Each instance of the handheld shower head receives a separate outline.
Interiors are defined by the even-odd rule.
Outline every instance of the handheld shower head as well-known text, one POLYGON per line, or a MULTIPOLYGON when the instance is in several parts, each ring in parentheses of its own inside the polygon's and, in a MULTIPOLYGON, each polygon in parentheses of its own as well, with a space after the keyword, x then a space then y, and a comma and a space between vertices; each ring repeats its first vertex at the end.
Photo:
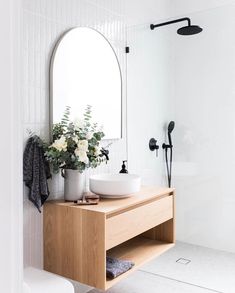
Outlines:
POLYGON ((175 125, 175 123, 174 121, 170 121, 170 123, 168 125, 168 140, 169 144, 163 143, 162 148, 164 149, 165 153, 166 164, 167 172, 168 183, 168 187, 171 187, 171 183, 172 165, 173 147, 171 138, 171 134, 174 129, 175 125), (170 159, 168 156, 168 148, 170 151, 170 159))
POLYGON ((171 134, 175 126, 175 122, 174 121, 170 121, 169 125, 168 126, 168 138, 170 147, 172 147, 172 145, 171 134))
POLYGON ((174 121, 170 121, 169 125, 168 126, 168 133, 171 133, 173 130, 175 126, 175 122, 174 121))

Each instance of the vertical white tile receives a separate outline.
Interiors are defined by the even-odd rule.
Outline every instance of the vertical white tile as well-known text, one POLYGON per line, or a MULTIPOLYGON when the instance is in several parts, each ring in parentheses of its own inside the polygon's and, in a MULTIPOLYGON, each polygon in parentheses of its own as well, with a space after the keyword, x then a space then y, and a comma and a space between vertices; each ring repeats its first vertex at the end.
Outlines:
MULTIPOLYGON (((103 1, 100 3, 97 1, 75 0, 24 0, 22 9, 23 23, 22 47, 23 53, 23 70, 22 70, 24 117, 23 124, 25 142, 27 138, 27 129, 29 129, 45 139, 49 139, 49 65, 52 52, 55 45, 58 40, 63 33, 70 28, 76 26, 87 26, 96 28, 108 38, 114 47, 120 62, 123 72, 123 78, 125 81, 125 60, 122 49, 125 47, 125 23, 121 9, 123 0, 117 1, 103 1)), ((27 198, 27 189, 25 189, 24 196, 24 266, 29 265, 42 268, 43 250, 42 216, 27 198)), ((125 138, 118 142, 114 142, 110 149, 110 163, 100 167, 96 170, 90 172, 118 172, 121 166, 121 161, 126 158, 126 147, 125 138)), ((51 183, 49 182, 51 193, 50 198, 59 198, 63 197, 63 181, 60 175, 55 175, 51 183)), ((87 291, 82 286, 76 283, 76 292, 87 291)), ((125 92, 123 98, 125 106, 125 92)))

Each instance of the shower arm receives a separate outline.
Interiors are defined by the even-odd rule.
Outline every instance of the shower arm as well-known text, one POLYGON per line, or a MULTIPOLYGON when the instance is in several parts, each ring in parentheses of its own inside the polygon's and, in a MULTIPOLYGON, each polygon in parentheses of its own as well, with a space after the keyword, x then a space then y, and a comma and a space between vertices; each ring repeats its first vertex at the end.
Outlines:
POLYGON ((157 27, 159 27, 167 25, 176 23, 184 21, 187 21, 188 22, 188 26, 191 26, 191 22, 190 18, 186 17, 182 18, 166 22, 165 22, 158 24, 155 25, 153 24, 150 25, 150 29, 153 30, 157 27))

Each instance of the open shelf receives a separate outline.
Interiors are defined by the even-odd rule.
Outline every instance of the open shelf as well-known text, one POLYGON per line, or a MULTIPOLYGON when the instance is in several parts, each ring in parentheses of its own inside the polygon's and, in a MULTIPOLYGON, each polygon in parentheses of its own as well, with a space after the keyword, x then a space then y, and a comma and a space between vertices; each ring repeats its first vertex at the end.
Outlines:
POLYGON ((174 246, 174 243, 170 243, 153 240, 142 236, 138 236, 117 246, 107 251, 108 256, 120 259, 130 260, 134 262, 135 266, 130 270, 116 278, 112 280, 106 279, 106 290, 112 286, 123 278, 124 278, 129 274, 136 270, 140 267, 145 263, 165 252, 174 246))

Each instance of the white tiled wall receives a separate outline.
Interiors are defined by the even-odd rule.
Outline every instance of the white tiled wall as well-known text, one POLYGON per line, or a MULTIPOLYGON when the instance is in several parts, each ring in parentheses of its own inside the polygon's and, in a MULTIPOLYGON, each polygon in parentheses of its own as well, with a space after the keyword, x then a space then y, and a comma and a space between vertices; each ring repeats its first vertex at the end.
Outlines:
MULTIPOLYGON (((123 1, 71 0, 23 0, 22 14, 23 22, 23 34, 22 38, 23 54, 23 70, 22 74, 24 119, 23 123, 24 129, 24 142, 28 138, 28 130, 35 132, 43 138, 48 140, 49 134, 49 66, 50 58, 53 48, 60 37, 64 32, 72 27, 79 26, 88 26, 96 29, 102 33, 110 41, 116 52, 120 63, 123 77, 123 88, 125 89, 125 78, 126 70, 125 61, 126 57, 124 52, 126 43, 126 32, 123 17, 123 1)), ((27 199, 27 189, 24 193, 24 266, 29 265, 42 268, 42 243, 43 239, 42 230, 42 216, 27 199)), ((96 172, 104 171, 107 172, 118 172, 121 167, 121 161, 126 158, 126 129, 124 128, 123 140, 113 141, 110 150, 110 163, 99 168, 96 172)), ((51 197, 58 197, 63 195, 63 184, 61 179, 57 176, 50 185, 51 187, 51 197)), ((125 104, 125 90, 123 94, 124 127, 126 113, 125 104)), ((111 143, 106 141, 105 144, 111 143)))

